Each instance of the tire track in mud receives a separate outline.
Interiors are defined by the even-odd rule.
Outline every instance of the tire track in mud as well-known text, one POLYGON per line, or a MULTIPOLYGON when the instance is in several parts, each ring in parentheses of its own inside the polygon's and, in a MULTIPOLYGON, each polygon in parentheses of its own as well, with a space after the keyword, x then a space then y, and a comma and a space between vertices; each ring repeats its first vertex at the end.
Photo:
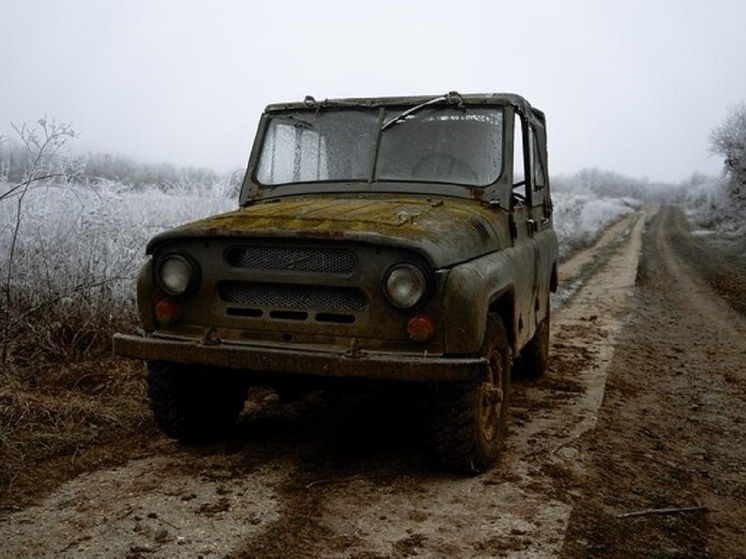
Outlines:
POLYGON ((591 557, 617 558, 638 557, 746 558, 746 505, 746 408, 746 318, 732 302, 745 300, 746 286, 742 257, 734 258, 735 244, 702 243, 690 232, 681 208, 663 207, 647 230, 639 276, 633 327, 625 330, 625 342, 619 346, 609 370, 606 395, 595 432, 583 442, 584 459, 587 463, 585 490, 573 510, 562 558, 591 557), (628 511, 693 506, 697 513, 624 517, 628 511))
POLYGON ((644 219, 644 211, 616 223, 595 246, 563 265, 560 272, 572 292, 565 295, 553 317, 550 369, 543 380, 514 382, 510 430, 502 462, 491 471, 473 479, 436 474, 426 460, 419 411, 402 393, 340 403, 316 394, 297 404, 280 406, 269 396, 258 400, 231 439, 196 451, 164 441, 156 442, 156 456, 130 462, 116 469, 89 473, 67 483, 35 507, 0 518, 0 556, 49 557, 101 557, 149 557, 324 557, 354 559, 381 559, 391 557, 556 557, 561 549, 568 520, 583 483, 584 461, 578 442, 593 427, 603 395, 606 371, 633 297, 644 219))
POLYGON ((609 252, 608 262, 594 273, 554 318, 551 366, 546 378, 539 381, 514 383, 511 429, 502 463, 493 470, 476 478, 418 476, 387 483, 358 479, 344 485, 316 489, 324 506, 323 524, 332 530, 333 535, 325 537, 327 545, 339 537, 345 546, 328 546, 320 555, 343 558, 418 556, 427 557, 555 557, 560 551, 573 503, 582 482, 584 466, 577 444, 583 434, 594 428, 603 393, 606 371, 630 308, 641 247, 643 216, 636 214, 619 223, 596 250, 609 252))

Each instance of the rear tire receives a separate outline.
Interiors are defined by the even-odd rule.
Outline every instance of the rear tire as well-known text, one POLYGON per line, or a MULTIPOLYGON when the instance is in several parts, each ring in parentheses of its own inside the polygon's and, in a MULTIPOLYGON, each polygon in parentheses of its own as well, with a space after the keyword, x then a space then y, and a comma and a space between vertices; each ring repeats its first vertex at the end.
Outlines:
POLYGON ((506 429, 508 411, 511 356, 507 334, 502 321, 498 315, 490 314, 487 321, 487 327, 481 353, 489 361, 489 369, 484 378, 477 381, 465 383, 444 383, 435 387, 431 417, 434 450, 443 469, 457 473, 475 474, 487 471, 498 459, 502 450, 506 429))
POLYGON ((238 418, 243 408, 248 388, 236 374, 220 370, 199 368, 185 365, 163 362, 148 362, 148 393, 151 409, 157 424, 166 435, 185 443, 204 442, 224 433, 238 418))

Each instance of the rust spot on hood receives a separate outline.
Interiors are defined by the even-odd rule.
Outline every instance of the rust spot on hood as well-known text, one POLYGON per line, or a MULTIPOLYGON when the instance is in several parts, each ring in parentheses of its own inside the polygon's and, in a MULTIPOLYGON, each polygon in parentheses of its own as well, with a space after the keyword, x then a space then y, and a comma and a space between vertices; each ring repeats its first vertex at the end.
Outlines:
POLYGON ((473 187, 469 189, 469 196, 474 200, 481 201, 479 202, 483 201, 485 192, 483 187, 473 187))

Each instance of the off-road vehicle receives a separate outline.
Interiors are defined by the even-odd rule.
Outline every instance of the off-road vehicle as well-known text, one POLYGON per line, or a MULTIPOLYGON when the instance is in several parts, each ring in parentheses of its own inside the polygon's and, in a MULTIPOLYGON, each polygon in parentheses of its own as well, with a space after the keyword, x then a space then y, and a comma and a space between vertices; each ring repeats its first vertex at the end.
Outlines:
POLYGON ((315 100, 269 105, 263 113, 240 194, 240 209, 160 233, 146 245, 149 258, 138 277, 138 306, 144 328, 143 335, 115 335, 115 353, 148 361, 150 406, 163 432, 182 441, 202 440, 229 426, 241 413, 248 386, 274 386, 280 395, 338 378, 424 384, 429 392, 433 447, 444 468, 467 472, 483 471, 497 460, 505 433, 512 366, 535 377, 546 367, 550 318, 549 293, 557 288, 558 241, 553 230, 544 115, 517 94, 461 94, 453 92, 443 96, 315 100))

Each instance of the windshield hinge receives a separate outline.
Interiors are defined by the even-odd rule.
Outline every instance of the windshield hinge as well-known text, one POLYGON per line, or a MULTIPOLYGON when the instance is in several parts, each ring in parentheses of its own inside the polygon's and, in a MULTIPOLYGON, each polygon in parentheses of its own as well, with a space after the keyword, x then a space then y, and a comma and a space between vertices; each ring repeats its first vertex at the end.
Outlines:
POLYGON ((463 105, 463 99, 460 93, 456 91, 450 91, 446 96, 446 102, 457 105, 460 109, 463 105))

